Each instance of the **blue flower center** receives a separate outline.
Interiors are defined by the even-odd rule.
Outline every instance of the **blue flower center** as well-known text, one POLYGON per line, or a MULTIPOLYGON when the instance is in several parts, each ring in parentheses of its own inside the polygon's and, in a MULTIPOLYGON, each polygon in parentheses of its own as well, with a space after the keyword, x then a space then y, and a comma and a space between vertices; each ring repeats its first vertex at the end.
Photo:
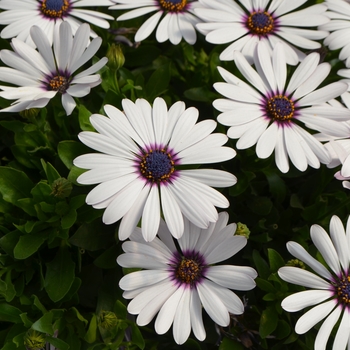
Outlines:
POLYGON ((275 121, 289 121, 293 118, 294 114, 294 102, 287 97, 282 95, 277 95, 270 98, 266 101, 266 105, 265 107, 267 116, 274 120, 275 121))
POLYGON ((69 0, 42 0, 41 7, 40 6, 41 11, 46 17, 53 18, 60 18, 64 17, 67 13, 70 5, 69 0))
POLYGON ((274 19, 268 12, 256 11, 249 15, 246 24, 248 28, 252 34, 261 35, 266 35, 271 33, 274 29, 274 19))
POLYGON ((166 11, 173 12, 179 12, 183 10, 186 6, 187 4, 187 0, 158 0, 161 8, 166 11))
POLYGON ((153 183, 168 182, 175 169, 174 166, 174 162, 170 153, 165 149, 157 149, 153 150, 151 149, 143 155, 142 159, 141 157, 140 168, 141 174, 148 180, 153 183))
POLYGON ((198 281, 201 279, 203 266, 199 260, 202 260, 190 257, 182 257, 182 258, 179 262, 175 268, 175 278, 182 284, 193 285, 198 281))
POLYGON ((349 304, 350 302, 350 276, 346 276, 348 277, 344 277, 337 285, 336 290, 338 296, 338 300, 342 303, 345 304, 349 304))

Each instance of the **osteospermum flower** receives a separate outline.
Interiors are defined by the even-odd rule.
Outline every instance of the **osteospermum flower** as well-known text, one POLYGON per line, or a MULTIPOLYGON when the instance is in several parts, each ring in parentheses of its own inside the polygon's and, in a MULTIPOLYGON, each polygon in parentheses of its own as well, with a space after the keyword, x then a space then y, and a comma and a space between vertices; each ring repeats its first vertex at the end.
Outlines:
POLYGON ((128 313, 138 315, 136 322, 141 326, 147 325, 154 317, 158 313, 155 323, 155 329, 158 334, 165 334, 173 323, 173 333, 175 341, 180 345, 186 341, 192 330, 197 339, 204 340, 206 336, 202 318, 202 306, 215 323, 224 327, 230 323, 230 314, 239 315, 245 311, 242 301, 231 289, 243 291, 252 290, 255 286, 254 278, 258 275, 252 267, 227 265, 213 266, 218 262, 228 259, 239 251, 246 245, 247 241, 246 237, 234 235, 236 224, 227 225, 228 213, 220 213, 218 221, 210 225, 208 229, 204 230, 197 227, 185 218, 185 230, 183 236, 178 240, 179 250, 175 245, 165 223, 161 221, 158 236, 150 243, 144 242, 140 229, 136 229, 130 237, 131 241, 123 243, 124 254, 120 255, 117 260, 118 264, 124 267, 143 268, 144 270, 128 274, 122 278, 119 285, 125 291, 123 295, 125 299, 133 299, 128 306, 128 313))
POLYGON ((138 42, 144 40, 151 34, 158 25, 156 32, 156 38, 158 42, 164 42, 168 40, 175 45, 179 44, 182 38, 187 42, 192 45, 196 42, 196 32, 194 26, 200 20, 193 14, 193 10, 199 1, 185 0, 144 0, 138 3, 131 0, 113 0, 116 4, 109 9, 125 10, 132 9, 132 11, 127 12, 118 17, 117 21, 127 20, 157 11, 152 16, 145 21, 135 34, 135 41, 138 42))
POLYGON ((302 246, 295 242, 287 242, 287 248, 291 254, 314 270, 317 274, 295 267, 283 267, 279 269, 278 274, 285 281, 313 289, 296 293, 289 296, 282 301, 282 306, 286 311, 295 312, 307 307, 314 306, 302 316, 298 320, 295 327, 296 334, 304 334, 322 320, 325 319, 318 332, 315 342, 315 350, 325 349, 331 332, 336 323, 340 320, 340 322, 332 349, 341 350, 348 348, 350 329, 350 312, 349 308, 350 302, 350 250, 349 246, 350 238, 350 219, 347 223, 346 234, 341 221, 337 216, 333 216, 330 223, 330 237, 322 227, 314 224, 311 228, 311 238, 327 264, 328 268, 312 257, 302 246))
POLYGON ((104 108, 108 117, 96 114, 91 116, 90 121, 98 132, 81 132, 78 137, 84 144, 102 153, 82 155, 73 161, 76 166, 90 170, 81 175, 77 180, 81 184, 100 184, 87 195, 86 202, 96 208, 106 208, 102 218, 104 223, 111 224, 122 218, 119 229, 119 238, 123 240, 130 236, 142 216, 142 232, 146 241, 151 241, 157 233, 162 212, 172 234, 177 238, 181 237, 185 228, 182 214, 199 228, 207 228, 210 222, 216 222, 218 215, 215 206, 224 208, 229 206, 227 199, 220 193, 209 186, 222 187, 231 186, 236 183, 236 177, 224 171, 212 169, 189 169, 192 164, 200 164, 221 162, 235 157, 235 151, 230 148, 221 146, 228 140, 225 134, 210 134, 216 128, 216 121, 208 120, 197 123, 198 110, 194 108, 185 109, 184 102, 177 102, 168 110, 164 100, 158 97, 154 102, 153 109, 145 99, 139 99, 134 103, 126 98, 122 102, 124 113, 109 104, 104 108))
POLYGON ((339 59, 344 60, 347 67, 350 67, 350 38, 349 40, 350 32, 350 3, 346 1, 342 0, 326 0, 325 4, 328 8, 326 15, 330 18, 330 22, 320 26, 319 29, 328 31, 332 32, 324 39, 324 44, 328 46, 330 50, 336 50, 341 49, 339 55, 339 59))
POLYGON ((231 138, 239 139, 236 145, 238 149, 245 149, 257 144, 256 151, 259 158, 268 158, 275 149, 275 163, 281 171, 286 173, 289 169, 288 156, 297 169, 302 171, 306 170, 308 165, 317 168, 323 163, 328 164, 330 158, 323 145, 302 127, 303 122, 308 128, 339 137, 345 137, 349 129, 338 121, 350 119, 350 112, 347 108, 328 105, 324 103, 338 96, 347 90, 347 84, 340 82, 333 83, 315 90, 329 74, 330 66, 327 62, 319 64, 319 54, 313 53, 306 57, 297 68, 287 84, 287 74, 285 54, 281 44, 276 45, 272 58, 265 42, 259 42, 254 53, 255 71, 241 52, 235 51, 234 59, 238 69, 251 86, 222 68, 218 68, 226 83, 215 83, 214 88, 228 99, 216 99, 213 104, 215 108, 222 112, 218 117, 219 122, 230 127, 227 134, 231 138))
POLYGON ((17 112, 32 108, 42 108, 57 94, 62 94, 62 104, 68 116, 77 105, 72 97, 82 97, 88 94, 91 88, 101 83, 100 75, 94 74, 107 63, 107 58, 103 58, 89 68, 75 75, 72 75, 97 52, 102 42, 101 38, 95 38, 89 45, 89 35, 90 29, 88 24, 81 25, 73 38, 71 27, 68 22, 64 22, 56 28, 52 49, 47 37, 40 27, 33 26, 30 31, 32 38, 38 48, 38 52, 27 44, 16 38, 12 39, 11 44, 14 51, 1 50, 1 60, 10 67, 0 67, 0 81, 9 83, 20 87, 0 86, 0 97, 11 100, 18 99, 10 107, 4 108, 0 112, 17 112))
POLYGON ((309 50, 319 49, 322 45, 316 41, 326 37, 329 32, 304 28, 316 27, 329 21, 325 13, 327 7, 321 4, 313 5, 298 11, 294 11, 308 0, 295 1, 265 0, 240 0, 236 1, 232 0, 199 0, 200 5, 195 10, 195 14, 206 22, 197 24, 197 29, 205 35, 208 42, 215 44, 222 44, 231 43, 220 55, 220 60, 233 60, 233 51, 241 51, 248 61, 252 64, 255 43, 262 41, 268 43, 271 51, 275 46, 277 42, 282 42, 282 47, 286 54, 288 64, 295 65, 306 56, 297 47, 309 50))
MULTIPOLYGON (((1 37, 5 39, 16 37, 32 46, 35 45, 30 35, 30 28, 34 25, 38 26, 46 32, 49 42, 52 44, 54 32, 54 25, 63 21, 69 22, 74 35, 78 28, 82 24, 81 20, 103 28, 109 28, 109 24, 106 19, 113 20, 112 16, 100 12, 84 9, 84 7, 101 6, 108 6, 114 3, 109 0, 73 0, 0 0, 0 9, 5 10, 0 13, 0 25, 7 25, 1 32, 1 37)), ((91 30, 90 33, 91 37, 97 37, 96 33, 91 30)))

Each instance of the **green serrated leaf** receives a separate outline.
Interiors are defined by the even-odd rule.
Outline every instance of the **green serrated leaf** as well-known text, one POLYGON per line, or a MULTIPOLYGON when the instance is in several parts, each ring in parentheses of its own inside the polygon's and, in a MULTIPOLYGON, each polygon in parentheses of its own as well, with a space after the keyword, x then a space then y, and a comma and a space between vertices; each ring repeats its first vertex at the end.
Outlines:
POLYGON ((53 322, 53 316, 52 312, 47 312, 39 319, 35 322, 33 323, 31 328, 40 332, 50 334, 48 335, 52 335, 54 334, 53 325, 52 320, 53 322))
POLYGON ((57 170, 48 162, 47 163, 42 159, 41 158, 41 162, 46 175, 48 181, 50 185, 56 180, 61 177, 57 170))
POLYGON ((45 279, 45 289, 48 295, 52 301, 56 302, 62 299, 68 292, 75 278, 75 264, 72 260, 69 252, 67 248, 63 247, 59 251, 53 261, 47 264, 47 269, 45 279))

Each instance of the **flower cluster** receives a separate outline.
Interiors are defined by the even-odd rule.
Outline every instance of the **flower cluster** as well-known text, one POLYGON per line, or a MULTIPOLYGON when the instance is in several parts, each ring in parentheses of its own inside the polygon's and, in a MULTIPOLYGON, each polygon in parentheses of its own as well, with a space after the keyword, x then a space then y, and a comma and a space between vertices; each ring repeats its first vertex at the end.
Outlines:
MULTIPOLYGON (((281 333, 290 327, 285 320, 278 325, 280 306, 267 307, 262 311, 249 305, 248 296, 258 303, 252 291, 256 285, 268 293, 262 300, 280 302, 279 296, 289 292, 285 282, 312 288, 286 296, 280 305, 290 313, 312 306, 296 323, 295 333, 304 334, 325 318, 315 339, 315 349, 325 349, 332 330, 338 322, 333 348, 342 350, 350 346, 350 274, 350 220, 345 230, 337 215, 330 220, 330 238, 322 226, 312 225, 311 240, 321 254, 316 260, 300 243, 289 241, 286 248, 295 258, 282 267, 284 259, 269 245, 280 217, 295 224, 296 239, 306 247, 307 239, 302 231, 318 201, 328 203, 318 217, 321 221, 335 211, 349 207, 345 192, 333 178, 333 174, 314 183, 327 193, 319 198, 310 193, 301 195, 298 189, 309 187, 312 181, 299 181, 292 190, 285 183, 289 178, 318 173, 341 165, 335 176, 350 190, 350 106, 350 0, 305 1, 265 0, 40 0, 0 0, 1 38, 5 40, 0 55, 0 84, 1 126, 14 133, 15 144, 10 144, 5 133, 0 173, 0 253, 3 269, 0 274, 0 294, 8 304, 25 289, 38 272, 41 288, 56 305, 48 312, 36 295, 22 298, 13 305, 0 306, 0 319, 18 325, 26 348, 51 347, 73 348, 82 342, 78 339, 67 345, 60 336, 72 339, 75 332, 93 348, 98 329, 103 346, 128 347, 131 337, 138 337, 138 326, 146 326, 154 319, 155 332, 163 336, 172 326, 174 341, 181 346, 192 334, 201 342, 207 338, 206 322, 214 323, 221 340, 225 336, 247 348, 268 347, 267 336, 276 329, 281 333), (77 292, 82 280, 73 274, 77 265, 82 276, 93 266, 119 270, 113 277, 119 292, 107 294, 105 284, 91 297, 77 292), (20 261, 30 257, 47 241, 47 248, 59 251, 52 262, 36 262, 39 272, 26 271, 30 263, 15 270, 20 261), (85 334, 86 317, 70 304, 60 311, 56 306, 81 297, 86 309, 99 299, 85 334), (244 314, 249 311, 260 313, 260 338, 245 323, 244 314), (94 245, 95 227, 112 234, 114 239, 94 245), (286 213, 277 213, 286 204, 303 212, 295 223, 286 213), (334 205, 328 192, 335 185, 342 204, 334 205), (27 314, 34 309, 43 312, 42 319, 33 322, 27 314), (110 302, 119 293, 131 302, 127 305, 110 302), (229 219, 240 219, 242 206, 246 223, 229 223, 229 219), (306 196, 316 202, 306 208, 300 203, 306 196), (267 187, 269 192, 260 203, 254 199, 267 187), (236 265, 245 261, 256 264, 261 278, 253 267, 236 265), (32 304, 32 308, 22 312, 17 307, 32 304), (79 253, 68 253, 72 246, 79 246, 79 253), (66 168, 70 169, 66 179, 59 174, 66 168), (248 243, 247 254, 237 255, 248 243), (78 320, 76 324, 69 321, 73 314, 78 320), (100 58, 108 44, 107 57, 100 58), (137 315, 135 324, 127 315, 137 315), (261 258, 268 255, 270 266, 261 258), (86 259, 88 268, 80 267, 86 259), (255 146, 255 151, 242 151, 255 146), (100 257, 97 252, 106 248, 100 257), (14 208, 24 211, 16 214, 14 208)), ((19 338, 11 333, 9 350, 19 338)), ((5 328, 0 333, 0 338, 8 341, 5 328)), ((148 346, 137 339, 139 349, 148 346)))

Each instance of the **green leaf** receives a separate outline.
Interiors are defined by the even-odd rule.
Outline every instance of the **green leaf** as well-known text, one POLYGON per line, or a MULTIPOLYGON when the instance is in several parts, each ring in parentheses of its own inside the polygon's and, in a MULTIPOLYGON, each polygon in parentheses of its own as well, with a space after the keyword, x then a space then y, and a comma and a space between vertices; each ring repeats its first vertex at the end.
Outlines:
POLYGON ((244 349, 242 345, 238 342, 232 339, 227 338, 225 337, 222 341, 219 347, 219 350, 242 350, 244 349))
POLYGON ((72 209, 62 217, 61 222, 62 229, 68 229, 73 226, 76 221, 77 215, 77 213, 75 209, 72 209))
POLYGON ((259 277, 258 276, 255 280, 256 283, 259 288, 264 291, 271 293, 276 293, 277 291, 277 289, 269 282, 259 277))
POLYGON ((265 338, 269 335, 276 329, 278 322, 278 317, 277 312, 271 307, 269 307, 263 311, 260 320, 259 332, 261 337, 264 339, 265 338))
POLYGON ((96 341, 97 327, 97 317, 94 313, 90 322, 88 330, 85 335, 84 340, 90 344, 94 343, 96 341))
POLYGON ((41 158, 41 163, 45 172, 49 184, 51 184, 56 180, 61 177, 57 170, 49 163, 47 163, 42 159, 41 158))
POLYGON ((34 184, 32 182, 24 172, 11 168, 0 166, 0 192, 2 195, 4 200, 13 204, 16 205, 18 199, 30 197, 30 192, 34 184))
POLYGON ((275 272, 281 267, 285 265, 285 261, 284 260, 278 252, 273 249, 268 248, 268 255, 271 271, 271 272, 275 272))
POLYGON ((39 299, 36 295, 32 295, 33 300, 34 299, 33 303, 38 309, 39 310, 44 314, 48 312, 47 311, 43 304, 41 303, 39 299))
POLYGON ((43 232, 33 233, 24 235, 20 237, 18 242, 14 249, 14 255, 16 259, 25 259, 27 258, 36 252, 45 241, 47 238, 47 232, 45 231, 43 232))
POLYGON ((48 295, 52 301, 56 302, 62 299, 68 292, 75 278, 75 264, 72 260, 69 252, 67 248, 63 247, 59 251, 53 261, 47 264, 47 269, 45 279, 45 289, 48 295))
POLYGON ((25 327, 30 328, 32 326, 33 322, 28 318, 27 313, 23 313, 21 314, 20 315, 20 316, 25 327))
POLYGON ((79 112, 78 117, 79 121, 80 129, 84 131, 93 131, 95 130, 93 126, 91 124, 89 119, 92 113, 83 105, 78 105, 77 107, 79 112))
POLYGON ((75 307, 71 307, 70 310, 72 310, 75 314, 78 319, 87 325, 88 323, 88 322, 80 313, 75 307))
POLYGON ((70 349, 70 347, 67 343, 60 339, 48 336, 46 337, 46 341, 53 345, 56 349, 62 350, 66 350, 70 349))
POLYGON ((114 229, 109 226, 109 227, 98 221, 95 221, 90 224, 85 224, 81 225, 73 236, 69 240, 70 243, 81 248, 91 251, 95 251, 100 249, 109 247, 113 243, 115 242, 114 237, 114 229))
POLYGON ((217 96, 217 95, 212 92, 207 86, 202 86, 204 87, 197 87, 189 89, 185 91, 184 92, 184 96, 189 99, 194 101, 205 102, 210 102, 214 100, 217 96))
POLYGON ((270 273, 270 269, 266 261, 261 257, 260 253, 256 250, 254 250, 253 253, 253 258, 255 265, 256 268, 258 272, 258 274, 261 278, 266 279, 269 277, 270 273))
POLYGON ((132 331, 131 340, 133 344, 134 344, 142 350, 143 350, 145 346, 145 342, 143 337, 139 329, 135 323, 130 323, 132 331))
POLYGON ((32 324, 32 329, 36 330, 40 332, 50 334, 48 335, 53 335, 54 333, 52 319, 53 321, 53 316, 52 312, 47 312, 38 320, 32 324))
POLYGON ((15 247, 18 242, 21 235, 20 231, 19 230, 15 230, 13 231, 8 233, 2 237, 1 236, 0 242, 0 246, 7 254, 12 255, 15 247))
POLYGON ((267 197, 256 197, 254 196, 248 203, 249 208, 256 214, 265 216, 269 214, 273 206, 273 204, 269 198, 267 197))
POLYGON ((146 85, 146 89, 147 97, 149 101, 152 101, 157 97, 166 91, 169 85, 170 81, 170 63, 167 63, 157 68, 153 74, 151 76, 148 81, 146 85))
POLYGON ((21 317, 20 316, 22 313, 23 312, 19 309, 6 303, 0 303, 0 321, 4 321, 14 323, 22 323, 21 317))
POLYGON ((79 142, 68 140, 64 141, 61 141, 58 145, 58 154, 61 160, 68 169, 71 169, 73 166, 73 160, 78 156, 89 152, 89 148, 86 147, 86 146, 79 142))

